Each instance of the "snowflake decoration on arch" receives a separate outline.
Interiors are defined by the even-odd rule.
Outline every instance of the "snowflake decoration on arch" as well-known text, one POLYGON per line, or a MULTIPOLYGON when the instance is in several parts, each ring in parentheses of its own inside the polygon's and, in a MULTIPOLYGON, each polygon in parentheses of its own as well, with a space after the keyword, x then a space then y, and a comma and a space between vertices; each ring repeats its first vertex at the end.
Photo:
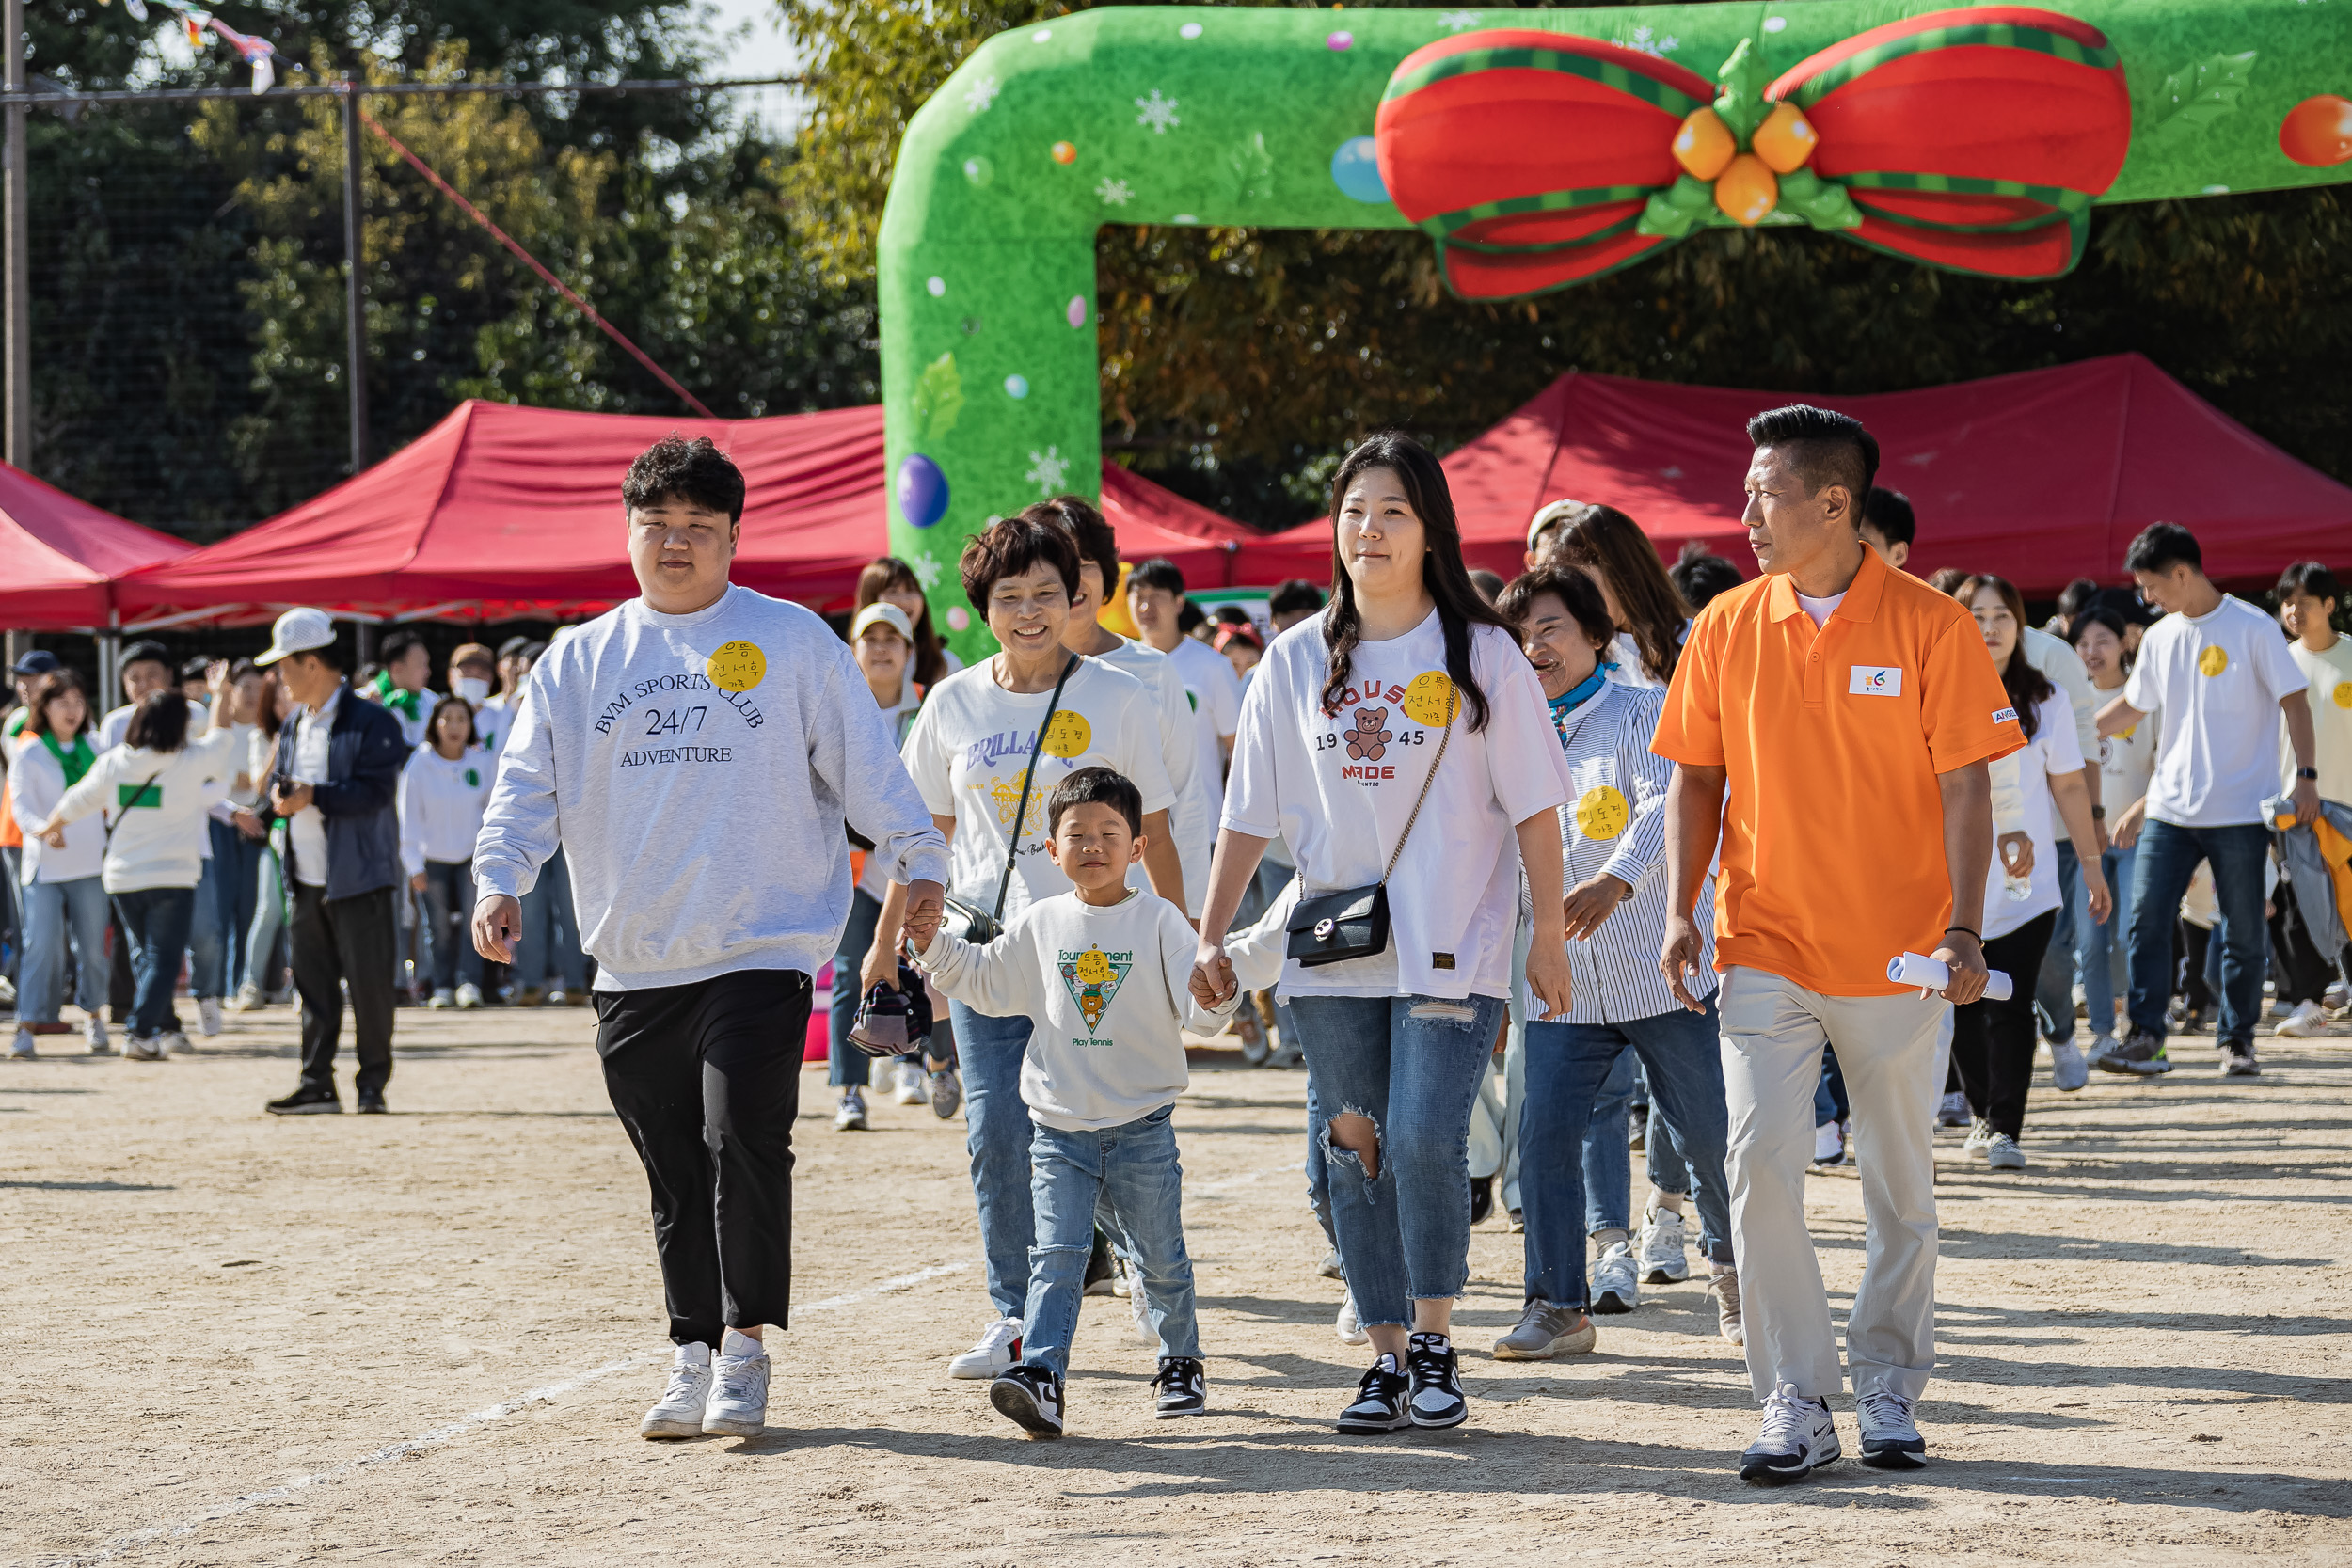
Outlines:
POLYGON ((1182 124, 1178 113, 1179 100, 1165 97, 1159 89, 1153 88, 1148 98, 1136 98, 1133 101, 1139 111, 1137 124, 1150 127, 1157 135, 1164 135, 1169 127, 1182 124))
POLYGON ((1645 24, 1633 27, 1624 43, 1627 47, 1661 59, 1666 57, 1679 47, 1680 40, 1675 35, 1659 36, 1651 26, 1645 24))
POLYGON ((1095 188, 1095 193, 1100 200, 1107 205, 1124 207, 1133 198, 1132 189, 1125 181, 1104 178, 1095 188))
POLYGON ((935 590, 943 569, 939 562, 927 555, 917 554, 908 562, 926 593, 935 590))
POLYGON ((963 95, 963 102, 969 113, 976 115, 990 108, 1000 90, 999 80, 993 75, 980 78, 966 89, 963 95))
POLYGON ((1483 19, 1477 12, 1466 10, 1454 10, 1443 13, 1438 19, 1438 24, 1454 33, 1479 26, 1483 19))
POLYGON ((1057 446, 1049 445, 1042 452, 1033 450, 1029 452, 1030 466, 1024 477, 1028 482, 1038 486, 1041 495, 1052 495, 1063 489, 1068 471, 1072 466, 1071 460, 1060 455, 1057 446))

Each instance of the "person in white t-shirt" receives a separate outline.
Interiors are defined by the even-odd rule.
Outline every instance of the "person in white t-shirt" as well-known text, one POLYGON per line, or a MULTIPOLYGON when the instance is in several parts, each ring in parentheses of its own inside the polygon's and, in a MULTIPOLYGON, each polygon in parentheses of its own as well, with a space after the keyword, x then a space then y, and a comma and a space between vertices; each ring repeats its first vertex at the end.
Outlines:
POLYGON ((2220 1070, 2227 1076, 2258 1076, 2253 1041, 2265 973, 2265 883, 2271 831, 2262 809, 2279 787, 2276 734, 2283 718, 2296 774, 2291 793, 2297 822, 2308 825, 2320 812, 2312 718, 2306 697, 2308 682, 2270 616, 2217 589, 2202 572, 2201 548, 2189 530, 2162 522, 2140 532, 2124 561, 2147 601, 2169 612, 2143 638, 2124 690, 2099 712, 2099 734, 2116 736, 2161 709, 2163 723, 2137 860, 2129 943, 2131 1036, 2093 1064, 2106 1070, 2143 1077, 2170 1070, 2163 1051, 2171 987, 2173 914, 2200 859, 2212 863, 2225 937, 2219 1035, 2220 1070))
MULTIPOLYGON (((2110 845, 2100 858, 2100 870, 2109 889, 2114 912, 2104 925, 2077 916, 2074 967, 2084 989, 2093 1059, 2114 1048, 2119 997, 2127 995, 2124 934, 2130 924, 2130 895, 2161 715, 2150 715, 2127 730, 2096 740, 2102 778, 2100 800, 2109 806, 2110 845)), ((2128 676, 2123 621, 2112 609, 2095 605, 2077 613, 2070 626, 2071 641, 2090 677, 2097 706, 2119 695, 2128 676)), ((2088 1069, 2071 1073, 2054 1072, 2054 1085, 2069 1093, 2083 1086, 2088 1069)))
POLYGON ((1165 558, 1153 558, 1135 565, 1127 580, 1128 604, 1145 642, 1173 660, 1196 712, 1197 773, 1200 777, 1213 821, 1221 813, 1224 777, 1233 751, 1243 692, 1242 686, 1230 662, 1204 641, 1184 634, 1179 623, 1185 605, 1185 582, 1180 569, 1165 558))
POLYGON ((1358 956, 1285 965, 1280 982, 1326 1122, 1333 1221, 1346 1281, 1376 1357, 1338 1422, 1343 1433, 1456 1425, 1468 1417, 1451 1335, 1453 1303, 1467 1285, 1470 1220, 1469 1118, 1510 990, 1520 865, 1532 890, 1534 936, 1527 980, 1544 1012, 1565 1012, 1569 1003, 1558 808, 1572 784, 1538 681, 1506 626, 1470 585, 1446 477, 1434 456, 1408 437, 1384 433, 1355 448, 1331 481, 1337 593, 1323 615, 1279 637, 1253 679, 1245 705, 1192 985, 1202 1004, 1224 1001, 1234 982, 1221 942, 1267 840, 1280 832, 1293 849, 1303 885, 1292 929, 1295 952, 1336 942, 1358 956), (1321 898, 1359 904, 1375 883, 1392 929, 1364 927, 1321 898))
MULTIPOLYGON (((2352 816, 2352 642, 2337 633, 2332 623, 2341 596, 2335 575, 2324 563, 2309 561, 2293 563, 2282 573, 2276 589, 2280 622, 2292 639, 2287 652, 2306 676, 2314 734, 2315 785, 2324 806, 2352 816)), ((2315 918, 2305 917, 2306 888, 2315 903, 2321 890, 2297 879, 2285 879, 2273 900, 2272 939, 2279 964, 2278 1006, 2291 1010, 2277 1023, 2277 1033, 2293 1037, 2311 1037, 2326 1034, 2325 992, 2331 979, 2352 978, 2352 944, 2324 951, 2342 926, 2314 910, 2315 918)), ((2285 786, 2292 784, 2296 763, 2281 733, 2280 768, 2285 786)))
MULTIPOLYGON (((1073 885, 1049 856, 1045 806, 1053 788, 1079 768, 1107 766, 1134 782, 1143 796, 1146 872, 1155 892, 1182 909, 1184 883, 1168 821, 1175 795, 1161 756, 1162 736, 1152 694, 1131 674, 1063 646, 1080 567, 1078 548, 1052 508, 1041 505, 994 523, 966 545, 961 583, 1002 651, 931 688, 904 743, 901 758, 949 848, 951 896, 1003 922, 1073 885)), ((1019 1095, 1022 1060, 1036 1022, 1030 1016, 988 1016, 958 1001, 951 1006, 990 1300, 998 1315, 971 1349, 949 1361, 951 1377, 991 1380, 1019 1360, 1034 1225, 1029 1179, 1030 1117, 1019 1095)), ((896 977, 905 890, 893 884, 860 979, 863 990, 896 977)))

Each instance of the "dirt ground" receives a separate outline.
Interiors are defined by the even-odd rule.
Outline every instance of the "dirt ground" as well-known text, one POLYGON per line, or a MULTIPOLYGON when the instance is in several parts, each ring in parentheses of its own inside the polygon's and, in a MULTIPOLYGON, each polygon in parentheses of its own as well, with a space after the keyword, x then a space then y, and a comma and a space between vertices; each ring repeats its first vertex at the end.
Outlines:
MULTIPOLYGON (((869 1133, 835 1134, 819 1069, 803 1077, 795 1298, 765 1438, 651 1445, 634 1434, 666 1356, 643 1178, 605 1101, 585 1011, 402 1013, 390 1117, 269 1118, 261 1102, 294 1085, 293 1022, 283 1009, 251 1016, 194 1057, 150 1065, 63 1055, 0 1067, 0 1317, 12 1343, 0 1375, 0 1560, 34 1563, 1027 1563, 1107 1561, 1139 1550, 1158 1565, 1545 1560, 1781 1562, 2352 1562, 2352 1039, 2265 1042, 2266 1076, 2227 1083, 2204 1071, 2208 1040, 2179 1042, 2189 1069, 2151 1084, 2103 1078, 2071 1098, 2038 1088, 2027 1128, 2032 1170, 1995 1180, 1944 1135, 1939 1374, 1920 1410, 1934 1463, 1899 1478, 1843 1462, 1800 1488, 1749 1489, 1728 1468, 1756 1423, 1737 1351, 1719 1340, 1699 1283, 1652 1290, 1633 1315, 1603 1320, 1598 1353, 1550 1366, 1494 1363, 1485 1349, 1517 1316, 1519 1240, 1492 1222, 1475 1235, 1472 1292, 1457 1315, 1473 1419, 1452 1433, 1341 1439, 1327 1426, 1363 1364, 1329 1329, 1340 1289, 1313 1272, 1323 1247, 1301 1195, 1303 1076, 1201 1050, 1179 1117, 1214 1413, 1184 1422, 1149 1418, 1151 1358, 1116 1300, 1090 1302, 1071 1380, 1071 1437, 1029 1443, 943 1367, 985 1321, 961 1122, 880 1103, 869 1133)), ((1812 1179, 1814 1230, 1841 1308, 1862 1261, 1857 1183, 1828 1174, 1812 1179)))

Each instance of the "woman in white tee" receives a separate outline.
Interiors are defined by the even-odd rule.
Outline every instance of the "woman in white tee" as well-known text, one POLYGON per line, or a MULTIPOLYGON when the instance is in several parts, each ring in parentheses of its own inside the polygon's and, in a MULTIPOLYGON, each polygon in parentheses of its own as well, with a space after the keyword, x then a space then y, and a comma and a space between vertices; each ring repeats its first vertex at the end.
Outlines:
MULTIPOLYGON (((1072 890, 1047 853, 1046 797, 1073 769, 1108 766, 1137 784, 1144 809, 1145 868, 1155 893, 1182 909, 1184 891, 1168 816, 1174 795, 1162 757, 1162 738, 1153 699, 1132 675, 1062 646, 1080 566, 1076 545, 1048 508, 1037 507, 993 525, 968 544, 961 564, 964 590, 1002 648, 990 658, 944 679, 928 693, 902 747, 902 759, 950 848, 952 897, 1007 922, 1038 900, 1072 890)), ((988 1291, 998 1316, 972 1350, 950 1360, 951 1376, 991 1379, 1018 1360, 1034 1230, 1029 1165, 1030 1120, 1019 1091, 1022 1064, 1034 1027, 1029 1017, 990 1018, 954 1002, 951 1014, 961 1074, 972 1176, 982 1234, 988 1291)), ((896 979, 906 888, 894 882, 882 911, 861 979, 861 989, 896 979)))
POLYGON ((1302 899, 1385 881, 1392 933, 1380 953, 1312 967, 1286 961, 1279 992, 1290 1005, 1326 1124, 1334 1227, 1352 1298, 1377 1356, 1339 1423, 1343 1433, 1457 1425, 1467 1415, 1450 1335, 1452 1302, 1466 1287, 1470 1193, 1466 1149, 1470 1111, 1509 992, 1521 860, 1535 911, 1528 982, 1546 1011, 1565 1011, 1568 995, 1557 817, 1570 783, 1539 684, 1510 632, 1470 583, 1445 476, 1433 456, 1407 437, 1383 434, 1356 448, 1333 478, 1336 596, 1322 615, 1277 638, 1247 694, 1205 910, 1196 992, 1220 1002, 1232 983, 1220 942, 1267 840, 1285 837, 1298 865, 1302 899))
MULTIPOLYGON (((2093 1058, 2110 1050, 2117 1037, 2118 999, 2128 992, 2123 935, 2129 926, 2131 886, 2162 714, 2150 712, 2128 728, 2100 740, 2101 801, 2110 826, 2110 847, 2101 857, 2101 870, 2112 895, 2113 913, 2106 924, 2093 922, 2079 909, 2074 922, 2076 974, 2085 992, 2093 1058)), ((2088 672, 2101 706, 2122 691, 2127 678, 2130 657, 2124 647, 2124 624, 2112 610, 2095 608, 2079 612, 2070 626, 2069 639, 2088 672)), ((2069 1091, 2081 1087, 2088 1073, 2067 1073, 2057 1076, 2057 1087, 2069 1091)))

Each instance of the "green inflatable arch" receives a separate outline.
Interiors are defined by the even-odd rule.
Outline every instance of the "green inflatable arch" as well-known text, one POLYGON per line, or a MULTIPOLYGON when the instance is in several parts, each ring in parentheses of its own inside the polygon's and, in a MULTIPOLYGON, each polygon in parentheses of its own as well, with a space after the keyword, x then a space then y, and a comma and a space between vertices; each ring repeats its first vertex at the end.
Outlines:
POLYGON ((1497 298, 1557 288, 1640 261, 1703 226, 1799 223, 1933 265, 2017 278, 2062 274, 2080 258, 2089 206, 2352 180, 2352 5, 2295 0, 2088 0, 2066 8, 1908 6, 1875 0, 1809 0, 1582 10, 1103 8, 1001 34, 975 52, 909 125, 881 228, 878 264, 893 548, 916 565, 950 641, 970 658, 993 645, 965 606, 955 569, 965 538, 1050 493, 1098 491, 1100 407, 1094 265, 1096 230, 1104 223, 1425 230, 1457 293, 1497 298))

